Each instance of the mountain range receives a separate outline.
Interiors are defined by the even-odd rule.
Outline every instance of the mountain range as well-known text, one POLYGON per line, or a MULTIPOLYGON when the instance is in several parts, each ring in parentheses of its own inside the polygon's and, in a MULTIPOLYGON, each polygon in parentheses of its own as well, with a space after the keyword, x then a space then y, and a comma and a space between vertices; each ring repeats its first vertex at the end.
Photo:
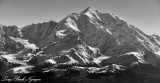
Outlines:
MULTIPOLYGON (((52 21, 28 25, 22 27, 1 25, 0 28, 0 70, 0 74, 3 80, 3 76, 8 76, 9 78, 13 78, 18 75, 20 78, 33 76, 37 78, 40 78, 42 83, 46 83, 50 82, 61 83, 67 82, 68 83, 115 83, 160 83, 160 37, 154 34, 152 35, 148 35, 133 25, 129 24, 124 20, 116 15, 111 13, 102 13, 95 9, 88 7, 80 13, 74 13, 70 14, 63 19, 59 22, 52 21)), ((18 82, 13 80, 11 81, 18 82)))

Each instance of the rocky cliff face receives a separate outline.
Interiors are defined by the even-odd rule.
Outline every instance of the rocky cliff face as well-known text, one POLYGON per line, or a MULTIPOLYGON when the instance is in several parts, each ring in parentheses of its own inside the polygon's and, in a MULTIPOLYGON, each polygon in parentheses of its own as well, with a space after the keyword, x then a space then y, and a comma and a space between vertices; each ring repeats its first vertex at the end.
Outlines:
MULTIPOLYGON (((7 62, 16 64, 16 66, 12 66, 13 68, 8 71, 7 74, 20 74, 34 72, 44 72, 44 70, 48 71, 52 70, 61 72, 65 69, 71 68, 76 65, 79 72, 77 76, 84 80, 85 78, 80 77, 89 77, 89 81, 87 78, 85 81, 86 82, 90 81, 90 77, 94 79, 94 76, 102 75, 102 80, 104 76, 105 77, 110 76, 112 70, 116 73, 115 77, 123 74, 125 78, 128 69, 133 71, 129 73, 133 73, 136 79, 143 78, 143 83, 147 78, 143 76, 144 74, 152 78, 157 77, 155 78, 159 79, 155 72, 158 72, 159 76, 160 52, 160 37, 157 35, 148 35, 143 32, 136 27, 132 25, 127 23, 126 21, 119 17, 113 14, 109 13, 102 13, 94 9, 89 7, 80 13, 73 13, 69 15, 59 22, 52 21, 35 24, 28 25, 20 29, 15 26, 4 26, 0 27, 0 40, 3 53, 1 53, 3 58, 7 59, 7 62), (136 77, 139 75, 143 77, 136 77), (122 72, 120 73, 117 74, 117 72, 122 72), (119 64, 115 65, 112 64, 119 64), (126 68, 122 67, 125 66, 126 68), (17 72, 22 71, 24 72, 17 72)), ((62 73, 57 74, 62 76, 62 78, 66 79, 68 74, 68 70, 66 70, 62 73)), ((132 83, 131 77, 127 81, 127 83, 132 83)), ((109 82, 105 80, 104 80, 103 82, 109 82)), ((56 79, 60 79, 57 76, 56 79)), ((94 80, 95 82, 100 80, 94 80)))
POLYGON ((21 43, 17 42, 16 42, 14 38, 20 38, 21 35, 20 34, 19 28, 16 26, 0 26, 0 47, 1 45, 0 49, 3 54, 3 52, 12 53, 16 53, 22 49, 23 49, 23 45, 21 43))
POLYGON ((56 22, 52 21, 48 22, 45 22, 36 24, 28 25, 24 27, 21 29, 22 37, 23 38, 30 40, 29 41, 29 42, 37 44, 43 40, 52 32, 54 28, 57 24, 56 22))
POLYGON ((15 37, 16 38, 20 37, 20 32, 18 27, 14 25, 12 26, 1 26, 1 31, 2 33, 0 34, 5 34, 7 36, 15 37))

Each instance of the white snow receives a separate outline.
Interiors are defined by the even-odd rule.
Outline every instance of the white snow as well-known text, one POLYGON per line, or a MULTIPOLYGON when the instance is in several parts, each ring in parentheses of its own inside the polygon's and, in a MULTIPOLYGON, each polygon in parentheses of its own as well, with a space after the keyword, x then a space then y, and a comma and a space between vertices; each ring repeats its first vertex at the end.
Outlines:
POLYGON ((16 41, 17 42, 22 43, 20 44, 24 45, 25 48, 32 49, 34 50, 38 48, 35 44, 32 44, 27 41, 29 40, 17 38, 9 37, 12 39, 16 41))
POLYGON ((109 56, 99 56, 101 57, 94 58, 93 62, 98 63, 99 63, 104 60, 110 58, 109 56))
POLYGON ((65 24, 67 27, 72 29, 78 32, 82 32, 77 28, 77 26, 74 20, 73 20, 69 17, 68 17, 65 24))
POLYGON ((20 43, 24 45, 31 44, 27 41, 29 40, 17 38, 9 37, 15 41, 20 43))
POLYGON ((89 19, 93 19, 91 20, 96 19, 97 19, 101 21, 101 20, 98 14, 97 10, 96 10, 92 8, 93 9, 88 10, 85 14, 89 17, 91 18, 89 19), (94 15, 96 16, 93 16, 94 15))
POLYGON ((160 42, 155 38, 156 43, 160 45, 160 42))
POLYGON ((94 54, 96 54, 98 50, 99 52, 100 49, 99 48, 88 46, 90 50, 92 50, 94 54))
POLYGON ((25 48, 32 49, 34 50, 37 49, 36 45, 34 44, 27 44, 29 45, 24 45, 25 48))
MULTIPOLYGON (((126 54, 130 54, 128 55, 132 54, 136 56, 139 62, 144 63, 145 63, 147 62, 143 60, 146 60, 144 59, 142 54, 137 52, 128 52, 130 53, 125 53, 124 56, 126 54)), ((122 55, 122 56, 123 56, 123 55, 122 55)))
POLYGON ((63 33, 67 30, 60 30, 56 32, 56 36, 60 38, 64 38, 67 34, 65 34, 63 33))
POLYGON ((73 59, 73 58, 68 55, 67 56, 70 60, 70 61, 66 63, 77 63, 79 62, 73 59))
POLYGON ((86 12, 85 14, 92 19, 95 19, 93 15, 89 12, 86 12))
POLYGON ((46 62, 53 64, 57 64, 56 63, 53 59, 48 59, 46 62))
POLYGON ((106 28, 106 31, 111 35, 113 34, 106 28))
POLYGON ((116 39, 116 42, 120 45, 122 44, 116 39))
POLYGON ((80 59, 84 62, 86 61, 76 52, 75 53, 79 58, 80 59))
POLYGON ((26 61, 24 60, 17 60, 16 58, 17 54, 9 54, 7 55, 0 55, 4 58, 7 59, 8 62, 13 63, 24 65, 26 65, 26 61))
POLYGON ((29 70, 35 66, 19 66, 21 67, 16 67, 9 70, 13 70, 13 73, 29 73, 29 70))
POLYGON ((118 15, 111 13, 109 13, 113 18, 118 19, 122 21, 126 22, 123 18, 119 17, 118 16, 118 15))

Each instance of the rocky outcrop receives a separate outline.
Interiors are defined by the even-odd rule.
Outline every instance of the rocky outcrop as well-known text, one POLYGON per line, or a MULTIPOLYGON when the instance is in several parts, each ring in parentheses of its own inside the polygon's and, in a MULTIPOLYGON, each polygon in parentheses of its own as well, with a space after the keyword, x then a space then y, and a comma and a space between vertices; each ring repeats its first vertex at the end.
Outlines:
POLYGON ((1 31, 2 29, 1 34, 5 34, 6 36, 10 36, 16 38, 20 37, 20 34, 19 27, 18 27, 14 25, 12 26, 0 26, 2 27, 1 31))
POLYGON ((1 26, 0 29, 0 42, 1 48, 0 46, 1 49, 0 50, 8 53, 16 53, 24 48, 22 44, 18 42, 16 42, 14 38, 19 38, 20 36, 20 34, 18 33, 20 33, 18 29, 20 29, 16 26, 1 26))
POLYGON ((105 60, 100 63, 101 65, 112 64, 117 64, 126 65, 124 66, 129 67, 133 64, 138 63, 147 64, 147 63, 143 57, 143 55, 137 52, 129 52, 131 53, 126 53, 122 55, 114 56, 105 60))
POLYGON ((57 23, 51 20, 52 21, 40 23, 36 24, 28 25, 24 27, 21 29, 22 37, 22 38, 27 39, 28 39, 30 43, 34 43, 37 44, 43 40, 52 32, 53 32, 54 27, 58 24, 57 23))
MULTIPOLYGON (((83 44, 78 44, 76 45, 72 48, 65 50, 63 50, 59 52, 56 54, 42 54, 32 57, 32 59, 27 63, 33 65, 37 65, 42 66, 42 65, 47 63, 48 64, 64 65, 76 64, 83 65, 88 65, 93 63, 94 62, 94 58, 96 58, 100 56, 101 56, 101 54, 97 54, 100 52, 91 47, 89 47, 83 44)), ((45 53, 44 51, 43 53, 45 53)))
MULTIPOLYGON (((3 69, 7 67, 9 63, 6 61, 8 60, 0 56, 0 68, 3 72, 3 69)), ((0 73, 2 73, 1 71, 0 73)))

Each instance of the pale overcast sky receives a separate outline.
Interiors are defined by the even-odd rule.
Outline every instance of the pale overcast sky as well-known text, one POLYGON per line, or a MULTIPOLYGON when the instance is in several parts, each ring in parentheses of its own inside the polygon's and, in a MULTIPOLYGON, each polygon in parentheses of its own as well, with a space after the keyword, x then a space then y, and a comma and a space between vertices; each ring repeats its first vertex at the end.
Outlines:
POLYGON ((126 20, 129 24, 133 24, 134 25, 146 33, 150 35, 151 34, 156 34, 160 35, 160 0, 0 0, 0 24, 7 25, 12 25, 23 26, 28 25, 32 23, 35 23, 53 20, 54 21, 59 21, 61 20, 69 14, 74 13, 72 12, 79 13, 85 9, 86 8, 90 6, 100 11, 100 12, 104 12, 108 13, 109 12, 113 13, 126 20))

